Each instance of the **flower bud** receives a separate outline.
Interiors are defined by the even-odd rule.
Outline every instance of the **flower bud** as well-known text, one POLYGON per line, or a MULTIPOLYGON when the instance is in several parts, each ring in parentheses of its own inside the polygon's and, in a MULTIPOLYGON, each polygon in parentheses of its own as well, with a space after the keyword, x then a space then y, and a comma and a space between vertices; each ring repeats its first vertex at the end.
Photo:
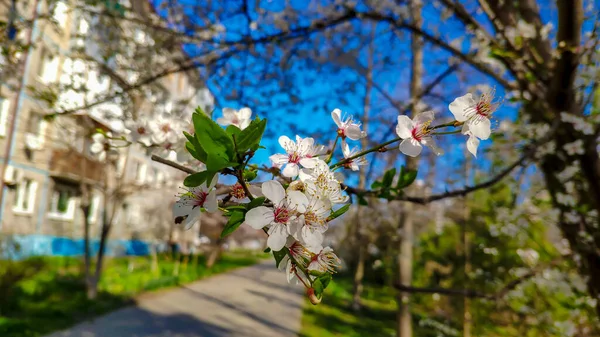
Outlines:
POLYGON ((316 305, 320 303, 321 301, 322 300, 317 297, 313 288, 308 288, 307 291, 307 295, 310 301, 313 305, 316 305))

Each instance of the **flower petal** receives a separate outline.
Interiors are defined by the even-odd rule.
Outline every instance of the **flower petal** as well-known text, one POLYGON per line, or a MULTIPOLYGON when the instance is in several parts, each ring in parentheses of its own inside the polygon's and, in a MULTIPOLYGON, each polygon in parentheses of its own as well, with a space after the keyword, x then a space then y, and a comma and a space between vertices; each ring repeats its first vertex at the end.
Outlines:
POLYGON ((419 113, 415 116, 413 121, 415 126, 421 126, 426 123, 432 121, 434 118, 434 112, 432 111, 427 111, 419 113))
POLYGON ((234 118, 236 114, 236 110, 232 108, 224 108, 222 109, 223 117, 227 122, 227 123, 231 123, 231 120, 234 119, 234 118))
POLYGON ((284 169, 283 169, 282 173, 285 177, 289 177, 292 178, 298 175, 299 169, 297 164, 292 163, 288 163, 284 169))
POLYGON ((90 145, 90 152, 97 154, 104 151, 104 147, 102 143, 99 143, 95 142, 90 145))
POLYGON ((398 117, 398 124, 396 128, 396 132, 400 138, 404 139, 411 138, 412 136, 412 130, 414 126, 414 124, 412 120, 407 116, 403 115, 399 116, 398 117))
POLYGON ((313 230, 308 226, 303 226, 302 231, 302 240, 306 247, 312 250, 316 247, 321 246, 323 242, 323 235, 320 231, 313 230))
POLYGON ((288 235, 286 225, 280 224, 274 224, 269 230, 269 237, 267 240, 267 244, 269 248, 274 251, 280 251, 284 247, 287 240, 288 235))
POLYGON ((440 148, 439 148, 432 137, 425 137, 421 139, 421 143, 426 146, 430 148, 437 156, 441 155, 445 152, 440 148))
POLYGON ((478 139, 484 140, 488 139, 491 133, 491 123, 489 119, 484 117, 479 117, 474 119, 469 122, 469 129, 475 137, 480 138, 478 139))
POLYGON ((218 209, 218 205, 216 195, 216 191, 214 190, 207 195, 204 205, 203 205, 207 212, 213 213, 217 211, 218 209))
POLYGON ((463 96, 457 98, 449 104, 449 109, 454 116, 457 121, 463 122, 469 119, 470 115, 467 111, 468 108, 474 106, 475 102, 473 98, 471 93, 468 93, 463 96))
POLYGON ((274 218, 272 209, 262 206, 254 208, 247 212, 245 218, 245 223, 251 227, 255 229, 261 229, 272 222, 274 218))
POLYGON ((471 134, 469 134, 469 137, 466 143, 467 148, 470 153, 476 158, 477 156, 477 149, 479 145, 480 141, 479 139, 471 134))
POLYGON ((341 118, 341 110, 337 108, 331 112, 331 116, 335 124, 340 128, 342 127, 341 118))
POLYGON ((289 191, 287 197, 288 208, 295 209, 295 210, 300 213, 304 213, 309 203, 308 199, 307 198, 302 192, 298 191, 289 191))
POLYGON ((366 137, 366 132, 361 131, 360 126, 355 124, 350 124, 345 130, 345 135, 349 138, 353 140, 358 140, 362 138, 366 137))
POLYGON ((239 114, 239 118, 244 120, 248 120, 251 118, 252 110, 249 108, 247 107, 243 107, 245 108, 241 108, 238 113, 239 114))
POLYGON ((303 167, 308 168, 314 168, 317 164, 319 161, 319 159, 317 158, 302 158, 299 162, 303 167))
POLYGON ((282 165, 286 164, 289 160, 289 156, 282 154, 273 154, 275 155, 271 155, 269 158, 273 166, 280 168, 282 165))
POLYGON ((399 147, 400 151, 406 155, 413 157, 417 156, 421 153, 422 149, 422 148, 421 144, 417 141, 411 138, 406 138, 408 139, 403 140, 399 147))
POLYGON ((274 205, 278 205, 286 196, 285 191, 282 185, 277 181, 271 180, 273 181, 267 181, 262 184, 262 192, 268 199, 272 201, 274 205))
POLYGON ((296 145, 294 141, 293 141, 288 137, 284 135, 279 137, 278 141, 281 147, 285 149, 287 153, 293 153, 296 149, 296 145))

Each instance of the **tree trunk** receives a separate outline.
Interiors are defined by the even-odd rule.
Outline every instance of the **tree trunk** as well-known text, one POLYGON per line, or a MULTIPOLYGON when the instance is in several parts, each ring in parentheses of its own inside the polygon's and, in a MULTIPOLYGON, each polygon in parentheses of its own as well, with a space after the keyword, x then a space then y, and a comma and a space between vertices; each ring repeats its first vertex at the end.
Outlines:
POLYGON ((209 269, 213 267, 214 265, 219 259, 221 255, 222 249, 222 244, 225 242, 220 237, 216 242, 214 246, 211 250, 207 259, 206 266, 209 269))
MULTIPOLYGON (((406 286, 411 286, 412 280, 413 249, 414 231, 414 205, 406 203, 402 209, 403 214, 400 218, 400 227, 402 231, 398 261, 399 273, 399 284, 406 286)), ((411 114, 413 116, 417 114, 419 105, 418 100, 422 86, 423 68, 423 58, 422 39, 416 34, 412 34, 411 39, 411 50, 412 54, 411 67, 411 78, 410 89, 412 109, 411 114)), ((410 309, 410 300, 409 293, 405 292, 399 292, 397 296, 398 309, 397 318, 397 337, 412 337, 412 319, 410 309)), ((422 5, 422 0, 411 0, 410 5, 411 14, 414 26, 418 27, 422 27, 422 19, 421 15, 422 5)), ((409 169, 416 169, 418 162, 417 158, 407 157, 405 166, 409 169)))
MULTIPOLYGON (((360 301, 363 288, 363 282, 366 256, 367 254, 365 245, 369 244, 364 240, 361 206, 357 204, 357 213, 355 227, 355 237, 357 246, 357 262, 353 282, 353 300, 351 306, 356 312, 362 307, 360 301)), ((368 132, 369 113, 371 104, 371 100, 374 46, 372 42, 375 37, 376 28, 372 27, 371 41, 369 49, 366 78, 365 95, 363 105, 363 130, 368 132)), ((367 172, 363 167, 359 174, 359 188, 365 188, 367 172)), ((365 137, 361 139, 361 145, 363 149, 368 148, 368 139, 365 137)))
POLYGON ((151 254, 152 254, 151 258, 152 258, 151 270, 154 276, 157 277, 159 274, 159 270, 158 257, 156 244, 153 244, 152 247, 151 254))

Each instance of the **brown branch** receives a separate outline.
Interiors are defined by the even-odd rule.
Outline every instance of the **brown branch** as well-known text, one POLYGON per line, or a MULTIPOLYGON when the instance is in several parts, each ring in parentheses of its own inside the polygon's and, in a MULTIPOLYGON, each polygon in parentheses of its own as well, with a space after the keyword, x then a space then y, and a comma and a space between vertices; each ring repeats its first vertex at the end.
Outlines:
POLYGON ((184 166, 172 161, 168 160, 156 155, 151 155, 151 160, 161 163, 179 170, 189 174, 193 174, 197 173, 196 171, 190 168, 184 166))

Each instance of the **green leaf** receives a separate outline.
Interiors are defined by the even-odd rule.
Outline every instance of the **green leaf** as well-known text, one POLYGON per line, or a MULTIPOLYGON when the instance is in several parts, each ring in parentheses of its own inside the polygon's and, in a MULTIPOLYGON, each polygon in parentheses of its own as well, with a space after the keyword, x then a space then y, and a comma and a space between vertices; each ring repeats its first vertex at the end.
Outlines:
POLYGON ((382 186, 385 187, 389 187, 392 185, 393 179, 396 174, 396 168, 393 168, 385 172, 382 181, 382 186))
MULTIPOLYGON (((215 122, 207 116, 202 113, 194 113, 192 117, 195 131, 195 136, 200 144, 207 154, 213 154, 213 156, 220 157, 228 161, 234 160, 234 147, 232 138, 215 122)), ((209 165, 208 161, 206 164, 209 165)))
POLYGON ((278 268, 280 263, 287 254, 287 248, 285 247, 279 251, 273 251, 273 253, 276 263, 276 267, 278 268))
POLYGON ((367 201, 364 197, 365 196, 359 195, 358 194, 358 199, 359 205, 366 206, 368 206, 368 202, 367 201))
POLYGON ((407 187, 411 185, 415 180, 417 176, 417 170, 406 170, 404 166, 402 166, 400 174, 396 188, 398 189, 402 189, 407 187))
POLYGON ((329 221, 333 220, 347 212, 351 205, 350 204, 346 204, 337 210, 331 213, 327 219, 329 221))
POLYGON ((243 223, 245 215, 244 212, 237 211, 233 211, 235 212, 232 212, 227 223, 224 228, 221 234, 221 238, 223 238, 232 233, 243 223))
POLYGON ((227 126, 226 130, 225 130, 227 134, 233 137, 235 134, 236 138, 242 131, 237 126, 233 125, 228 125, 230 126, 227 126))
POLYGON ((262 206, 265 200, 265 197, 256 197, 256 198, 249 202, 246 206, 247 210, 249 210, 257 207, 262 206))
POLYGON ((184 136, 189 140, 186 142, 186 147, 192 156, 197 159, 204 163, 207 161, 207 154, 198 141, 196 137, 186 132, 183 132, 184 136), (192 147, 194 152, 191 151, 190 147, 187 146, 188 142, 191 144, 192 147))
POLYGON ((271 252, 271 249, 268 247, 262 252, 267 253, 271 252))
POLYGON ((378 189, 382 187, 384 185, 381 182, 377 181, 376 181, 372 183, 371 188, 372 189, 378 189))
POLYGON ((246 170, 243 172, 243 176, 244 180, 248 181, 249 182, 253 180, 257 177, 257 171, 255 170, 246 170))
POLYGON ((328 273, 324 273, 326 274, 323 274, 319 277, 318 278, 321 282, 323 286, 324 289, 328 287, 329 284, 332 279, 332 274, 328 273))
POLYGON ((184 185, 188 187, 195 187, 199 186, 203 183, 206 182, 208 186, 209 185, 212 178, 216 173, 217 172, 210 171, 206 170, 208 171, 204 171, 192 174, 188 176, 184 179, 184 185))
POLYGON ((321 298, 324 288, 324 286, 322 282, 318 277, 313 283, 312 286, 314 290, 314 292, 317 297, 317 298, 321 298))
POLYGON ((212 153, 208 153, 206 164, 207 170, 215 171, 216 172, 221 170, 224 168, 237 165, 238 164, 234 162, 230 162, 228 158, 223 157, 218 154, 212 153))
MULTIPOLYGON (((246 211, 246 207, 242 205, 232 205, 234 206, 229 206, 225 208, 229 211, 240 211, 244 212, 246 211)), ((224 214, 227 215, 227 213, 224 214)), ((231 213, 230 214, 231 216, 231 213)))
POLYGON ((261 120, 258 118, 252 121, 248 127, 241 131, 241 133, 236 137, 236 141, 237 149, 238 153, 244 153, 249 150, 255 151, 255 147, 257 149, 261 140, 266 127, 267 120, 265 119, 261 120))

